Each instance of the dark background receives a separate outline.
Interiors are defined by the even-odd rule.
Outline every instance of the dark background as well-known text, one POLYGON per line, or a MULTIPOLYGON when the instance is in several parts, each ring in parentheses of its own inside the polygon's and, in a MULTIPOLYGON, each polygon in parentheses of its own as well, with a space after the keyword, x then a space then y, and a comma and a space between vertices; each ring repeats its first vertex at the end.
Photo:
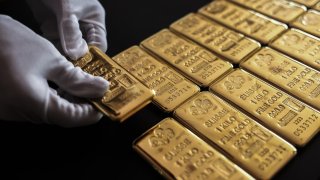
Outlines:
MULTIPOLYGON (((162 119, 172 115, 163 113, 155 106, 150 104, 123 123, 113 122, 104 117, 98 124, 85 127, 68 129, 46 125, 35 125, 28 123, 11 123, 0 120, 0 179, 56 179, 61 178, 86 179, 163 179, 155 170, 132 149, 133 140, 162 119)), ((139 42, 163 28, 167 27, 174 21, 190 12, 194 12, 202 6, 210 2, 209 0, 108 0, 101 1, 107 12, 106 21, 107 26, 109 47, 107 54, 112 56, 133 45, 139 44, 139 42)), ((318 134, 307 146, 298 149, 298 155, 283 169, 273 179, 320 179, 320 138, 318 134)), ((18 20, 34 30, 40 32, 34 20, 30 11, 24 1, 15 0, 1 2, 0 13, 7 14, 18 20)))

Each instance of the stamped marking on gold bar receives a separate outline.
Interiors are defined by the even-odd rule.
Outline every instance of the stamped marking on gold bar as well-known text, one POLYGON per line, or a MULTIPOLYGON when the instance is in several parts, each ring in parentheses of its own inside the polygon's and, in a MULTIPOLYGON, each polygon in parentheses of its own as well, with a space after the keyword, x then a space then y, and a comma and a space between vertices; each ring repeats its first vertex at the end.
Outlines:
POLYGON ((296 19, 301 14, 306 11, 306 7, 302 5, 292 2, 285 0, 233 0, 233 2, 237 3, 251 9, 268 16, 278 20, 285 23, 289 23, 296 19))
POLYGON ((298 60, 316 69, 316 70, 320 70, 320 39, 315 37, 296 29, 291 29, 285 33, 269 45, 272 47, 286 54, 297 59, 298 60))
POLYGON ((199 10, 200 13, 214 20, 231 28, 257 40, 265 44, 269 43, 272 40, 287 29, 286 25, 260 14, 240 7, 234 4, 227 1, 217 0, 204 7, 199 10))
POLYGON ((240 66, 251 72, 280 87, 296 97, 311 105, 320 111, 320 72, 308 67, 303 64, 299 63, 277 51, 270 48, 263 48, 249 59, 241 63, 240 66))
POLYGON ((113 58, 117 63, 129 72, 150 89, 155 90, 154 102, 158 105, 164 110, 169 112, 172 111, 183 102, 195 94, 200 91, 199 87, 184 78, 179 74, 170 68, 166 65, 160 62, 145 52, 137 46, 134 46, 120 53, 113 58))
POLYGON ((297 28, 305 31, 315 36, 320 37, 320 11, 310 10, 308 11, 302 15, 297 19, 291 25, 297 28))
POLYGON ((307 6, 308 7, 312 7, 313 6, 318 2, 320 1, 318 0, 292 0, 303 5, 307 6))
POLYGON ((260 44, 255 41, 248 38, 241 34, 224 27, 218 24, 198 15, 191 13, 171 24, 170 28, 175 31, 179 33, 206 47, 216 53, 228 59, 233 63, 238 63, 246 57, 252 53, 260 47, 260 44))
POLYGON ((98 48, 90 47, 89 52, 83 57, 76 61, 74 61, 74 65, 80 67, 85 71, 93 75, 101 76, 108 80, 110 84, 109 89, 101 99, 96 99, 92 100, 93 104, 102 112, 112 120, 116 120, 121 122, 125 120, 132 115, 150 103, 153 96, 153 92, 144 86, 127 72, 114 62, 102 52, 98 48))
POLYGON ((296 149, 291 145, 252 119, 242 113, 213 94, 208 92, 201 92, 175 110, 175 116, 193 129, 201 134, 212 142, 216 144, 235 159, 239 164, 241 166, 248 170, 252 175, 259 179, 269 179, 285 165, 296 153, 296 149))
POLYGON ((207 50, 191 42, 185 40, 181 38, 169 31, 166 29, 159 32, 145 40, 140 44, 148 50, 157 55, 176 68, 187 76, 198 85, 206 87, 223 74, 232 69, 232 65, 229 63, 217 57, 211 53, 207 50))
POLYGON ((320 128, 320 113, 296 99, 280 90, 275 88, 256 77, 248 73, 243 70, 237 69, 210 87, 212 91, 217 93, 234 103, 263 122, 267 126, 275 131, 293 143, 302 146, 304 145, 316 135, 320 128))
POLYGON ((187 179, 235 179, 244 180, 253 178, 236 165, 229 160, 216 150, 194 134, 171 118, 166 118, 145 133, 133 143, 133 148, 145 158, 163 175, 168 179, 176 179, 180 180, 187 179))

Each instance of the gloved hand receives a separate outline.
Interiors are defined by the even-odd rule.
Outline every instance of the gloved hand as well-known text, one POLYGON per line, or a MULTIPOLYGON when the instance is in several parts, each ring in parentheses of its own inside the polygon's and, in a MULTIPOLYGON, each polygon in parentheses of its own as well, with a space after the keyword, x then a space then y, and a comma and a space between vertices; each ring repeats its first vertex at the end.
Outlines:
POLYGON ((80 68, 76 68, 60 54, 58 50, 47 40, 38 35, 20 23, 7 16, 0 15, 0 42, 1 46, 0 53, 0 119, 5 120, 27 120, 35 122, 45 122, 60 125, 66 127, 80 126, 95 123, 103 116, 96 111, 92 105, 88 103, 72 103, 58 95, 55 90, 48 86, 48 80, 57 84, 60 88, 73 95, 80 97, 92 98, 102 96, 108 87, 109 83, 101 77, 95 77, 83 72, 80 68))
POLYGON ((43 36, 55 44, 57 48, 67 56, 74 60, 83 56, 88 50, 88 44, 93 45, 99 48, 104 52, 107 50, 107 46, 105 22, 105 10, 97 0, 29 0, 27 1, 34 13, 34 15, 37 20, 41 24, 41 28, 43 32, 43 36))

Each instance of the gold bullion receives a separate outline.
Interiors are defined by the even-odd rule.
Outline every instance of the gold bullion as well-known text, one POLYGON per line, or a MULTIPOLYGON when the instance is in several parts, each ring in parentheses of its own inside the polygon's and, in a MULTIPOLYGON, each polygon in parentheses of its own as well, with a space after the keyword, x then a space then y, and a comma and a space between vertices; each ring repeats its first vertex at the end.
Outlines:
POLYGON ((290 30, 286 32, 273 42, 269 45, 272 47, 284 53, 289 55, 306 64, 316 69, 316 70, 320 70, 320 39, 315 37, 296 29, 290 29, 290 30))
POLYGON ((315 10, 310 10, 308 11, 302 15, 291 24, 293 26, 297 28, 305 31, 318 37, 319 39, 320 35, 320 12, 315 10))
POLYGON ((271 129, 272 129, 296 145, 303 146, 316 135, 320 128, 320 113, 296 99, 264 82, 258 78, 242 70, 238 69, 229 74, 218 82, 210 86, 211 90, 219 94, 230 101, 231 101, 258 119, 271 129))
POLYGON ((209 4, 199 10, 200 13, 216 21, 244 34, 257 40, 265 44, 269 43, 272 40, 287 29, 286 25, 275 20, 269 18, 263 15, 240 7, 232 3, 226 1, 220 0, 216 0, 209 4))
POLYGON ((312 8, 316 10, 320 11, 320 2, 319 2, 315 4, 312 8))
POLYGON ((312 7, 313 6, 318 2, 320 1, 318 0, 292 0, 303 5, 307 6, 308 7, 312 7))
POLYGON ((251 57, 251 58, 245 61, 240 64, 241 67, 253 73, 278 86, 287 91, 287 92, 309 104, 319 110, 320 110, 320 73, 317 71, 304 65, 304 64, 299 63, 277 51, 267 47, 262 49, 251 57))
POLYGON ((238 63, 246 57, 255 51, 260 47, 260 44, 255 41, 248 38, 241 34, 224 27, 201 16, 191 13, 171 24, 170 28, 175 31, 183 35, 204 46, 211 50, 217 54, 226 58, 233 63, 238 63))
POLYGON ((74 65, 80 67, 85 71, 90 74, 103 77, 108 80, 110 84, 109 89, 104 95, 101 99, 93 99, 92 101, 95 106, 102 112, 111 119, 122 122, 135 113, 150 103, 153 96, 153 92, 144 86, 127 72, 114 62, 106 55, 97 48, 95 47, 90 47, 88 52, 85 56, 74 62, 74 65))
POLYGON ((150 89, 155 90, 155 95, 153 99, 156 105, 159 105, 163 110, 168 112, 172 111, 183 102, 195 94, 200 91, 199 87, 184 78, 179 74, 166 65, 160 62, 145 52, 138 46, 134 46, 120 53, 113 58, 117 63, 129 72, 150 89))
POLYGON ((259 179, 269 179, 285 165, 296 153, 296 149, 278 136, 255 121, 234 108, 213 94, 208 92, 201 92, 187 102, 182 105, 175 110, 175 116, 204 137, 219 146, 244 168, 248 170, 252 175, 259 179))
POLYGON ((233 0, 233 3, 234 2, 256 11, 265 15, 273 18, 285 23, 289 23, 296 19, 296 18, 304 12, 305 12, 306 8, 305 6, 292 2, 285 0, 253 0, 255 1, 249 0, 233 0))
POLYGON ((145 133, 134 142, 133 146, 135 150, 147 160, 163 175, 168 179, 177 179, 181 180, 186 179, 236 179, 242 180, 253 179, 253 178, 204 141, 187 129, 171 118, 166 118, 145 133))
POLYGON ((200 46, 179 37, 168 30, 165 29, 152 36, 142 42, 141 45, 148 50, 160 57, 168 63, 175 67, 181 72, 188 77, 194 82, 200 86, 206 87, 223 74, 232 69, 232 65, 229 63, 217 57, 205 49, 200 46))

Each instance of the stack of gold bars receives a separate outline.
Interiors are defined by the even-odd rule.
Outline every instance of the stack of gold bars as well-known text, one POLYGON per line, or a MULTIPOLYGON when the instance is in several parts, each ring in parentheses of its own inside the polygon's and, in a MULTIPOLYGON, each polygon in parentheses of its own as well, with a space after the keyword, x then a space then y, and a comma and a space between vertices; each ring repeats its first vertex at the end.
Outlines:
POLYGON ((191 13, 171 24, 170 29, 164 29, 143 41, 139 46, 134 46, 122 52, 111 59, 94 47, 90 47, 90 52, 74 64, 90 74, 104 77, 111 82, 110 88, 102 99, 94 100, 94 104, 112 120, 123 121, 152 101, 166 112, 171 112, 175 119, 168 117, 146 132, 134 142, 133 147, 163 175, 169 179, 270 179, 296 155, 296 146, 305 146, 320 130, 320 16, 320 5, 319 0, 296 0, 292 1, 280 0, 216 0, 200 9, 197 13, 191 13))

